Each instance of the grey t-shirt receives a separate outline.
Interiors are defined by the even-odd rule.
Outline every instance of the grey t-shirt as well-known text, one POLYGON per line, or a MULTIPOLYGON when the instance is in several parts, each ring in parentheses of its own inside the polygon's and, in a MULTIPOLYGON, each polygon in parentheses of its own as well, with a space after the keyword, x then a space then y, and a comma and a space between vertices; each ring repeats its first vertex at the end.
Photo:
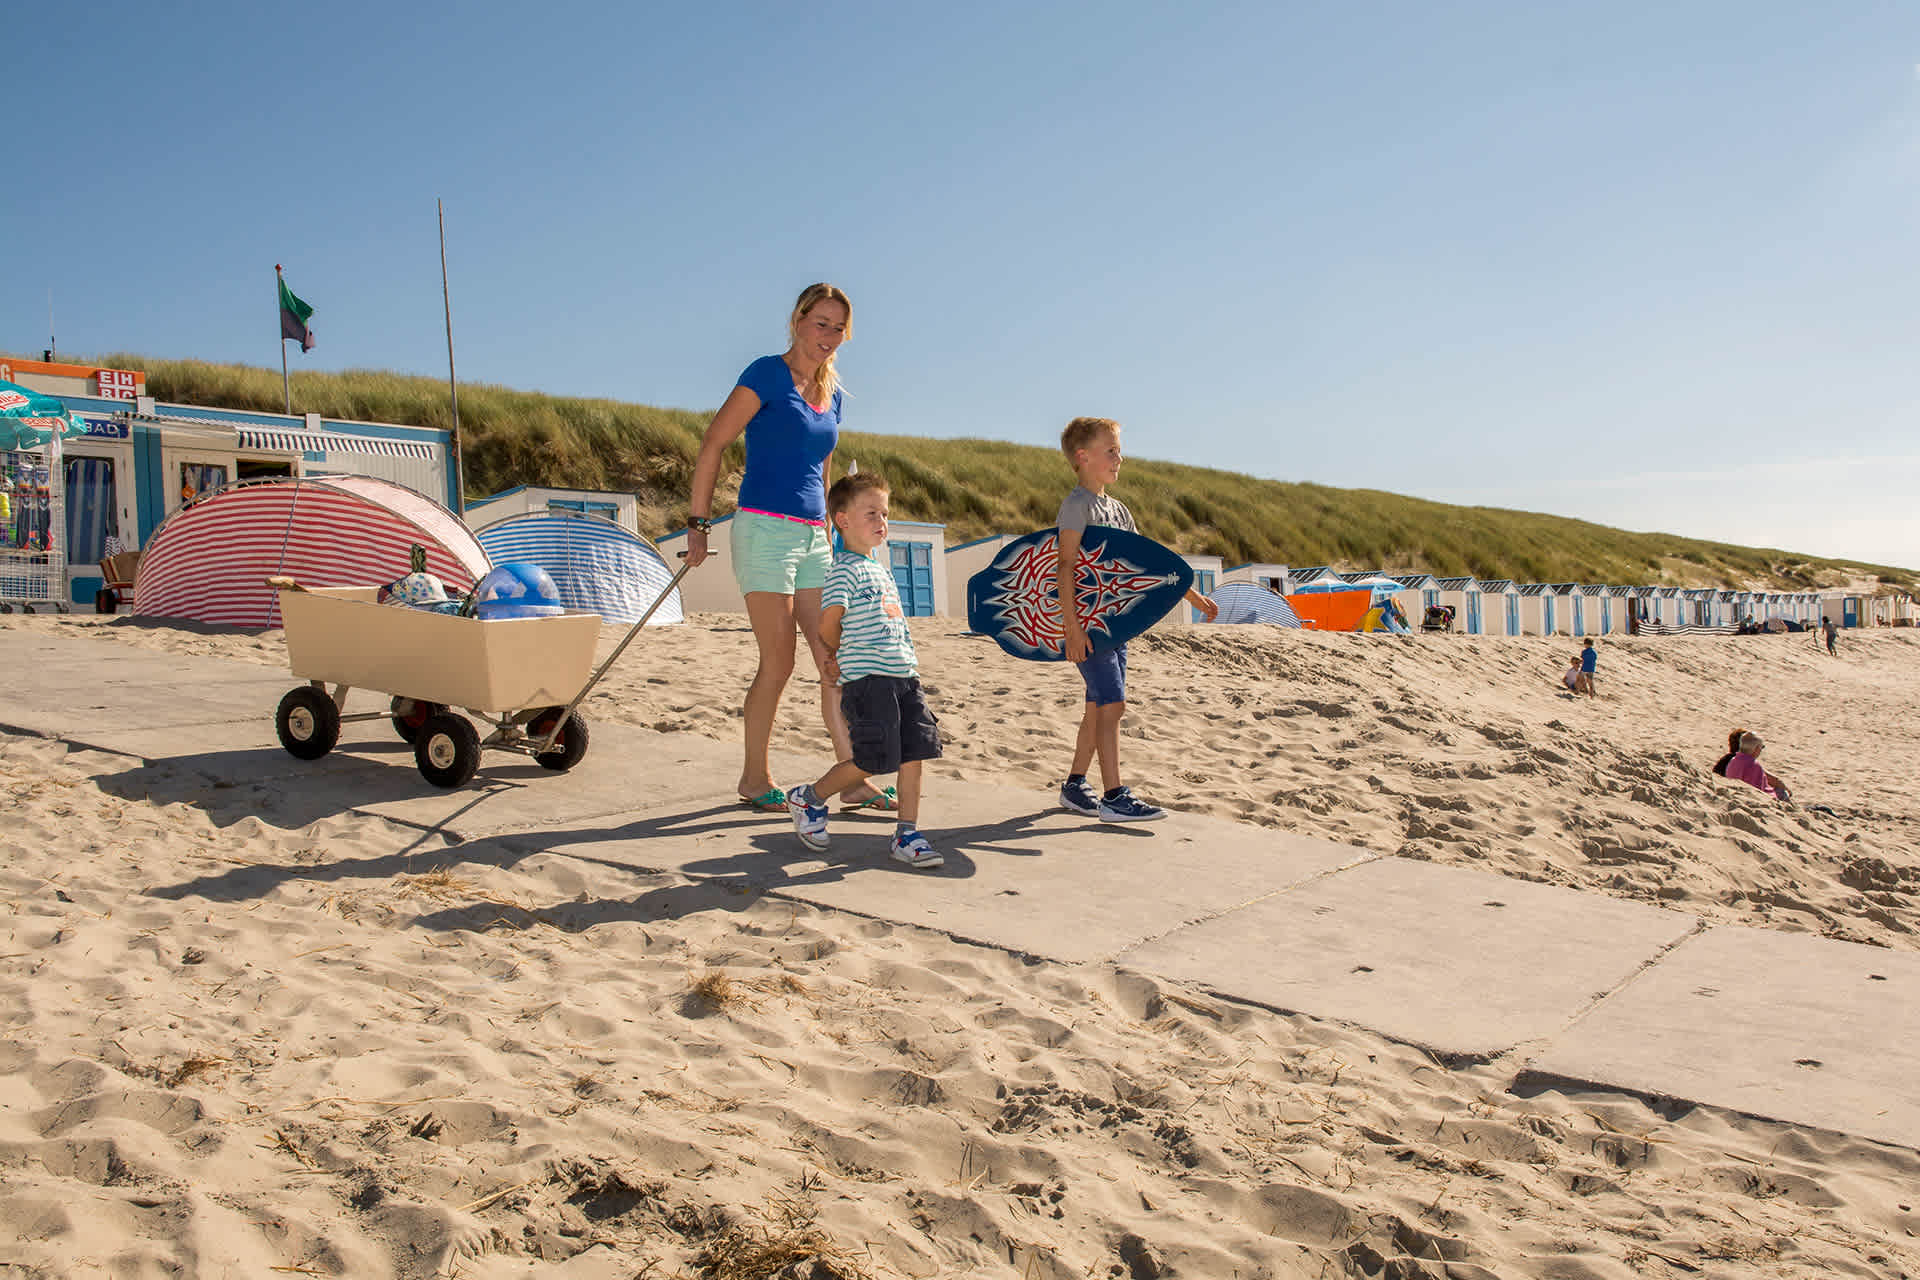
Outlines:
POLYGON ((1122 502, 1108 494, 1095 494, 1084 486, 1076 486, 1062 503, 1056 522, 1059 529, 1083 532, 1090 525, 1099 525, 1137 532, 1131 513, 1122 502))

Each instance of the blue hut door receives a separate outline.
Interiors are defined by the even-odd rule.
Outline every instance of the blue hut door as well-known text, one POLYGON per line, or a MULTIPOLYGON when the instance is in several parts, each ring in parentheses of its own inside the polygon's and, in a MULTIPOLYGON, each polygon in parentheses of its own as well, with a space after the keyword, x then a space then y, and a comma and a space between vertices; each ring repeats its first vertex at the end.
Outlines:
POLYGON ((1552 595, 1542 596, 1543 628, 1543 634, 1550 636, 1557 634, 1555 600, 1552 595))
POLYGON ((1843 627, 1854 628, 1859 625, 1859 603, 1857 597, 1846 597, 1843 601, 1843 627))
POLYGON ((1571 597, 1573 606, 1573 627, 1572 634, 1576 636, 1582 636, 1586 635, 1584 615, 1584 598, 1576 595, 1571 597))
POLYGON ((1603 597, 1601 601, 1601 635, 1612 633, 1611 602, 1610 598, 1603 597))
POLYGON ((1482 633, 1481 592, 1466 592, 1465 596, 1467 608, 1467 633, 1477 635, 1482 633))
POLYGON ((934 613, 934 597, 931 554, 931 542, 899 542, 889 541, 890 566, 904 611, 909 617, 930 616, 934 613))
MULTIPOLYGON (((1203 596, 1211 596, 1216 586, 1216 576, 1212 570, 1196 570, 1193 589, 1203 596)), ((1197 623, 1203 621, 1203 615, 1197 607, 1192 609, 1192 621, 1197 623)))
POLYGON ((1522 632, 1520 617, 1520 607, 1519 598, 1515 595, 1507 595, 1506 600, 1506 634, 1510 636, 1519 636, 1522 632))

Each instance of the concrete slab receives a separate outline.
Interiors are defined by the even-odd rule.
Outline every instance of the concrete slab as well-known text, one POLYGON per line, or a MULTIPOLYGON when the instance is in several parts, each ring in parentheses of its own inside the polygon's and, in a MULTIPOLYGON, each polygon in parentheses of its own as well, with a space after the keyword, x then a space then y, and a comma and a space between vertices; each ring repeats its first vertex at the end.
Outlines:
POLYGON ((1815 1126, 1920 1149, 1920 991, 1920 955, 1802 935, 1724 926, 1690 939, 1574 1025, 1530 1064, 1529 1074, 1705 1103, 1773 1120, 1815 1126))
POLYGON ((784 815, 756 815, 733 804, 725 788, 718 804, 695 801, 588 824, 558 824, 550 830, 498 837, 498 842, 526 850, 572 853, 637 868, 678 871, 702 881, 936 929, 960 938, 1067 962, 1100 961, 1188 921, 1208 919, 1375 855, 1363 849, 1193 815, 1175 814, 1160 823, 1126 827, 1104 826, 1059 810, 1052 794, 930 778, 923 825, 947 860, 941 872, 915 872, 888 860, 887 847, 895 825, 891 816, 868 813, 833 817, 831 854, 818 856, 800 845, 784 815), (943 820, 953 814, 968 814, 969 824, 958 828, 943 820))
MULTIPOLYGON (((391 748, 381 743, 346 742, 334 753, 391 764, 406 781, 352 802, 356 810, 407 824, 440 829, 468 840, 511 831, 540 831, 663 806, 684 806, 690 802, 746 816, 750 812, 734 802, 741 755, 737 746, 690 734, 664 734, 627 725, 589 721, 591 736, 587 756, 571 771, 556 774, 515 753, 484 751, 476 778, 466 786, 445 792, 425 782, 416 769, 410 749, 394 739, 391 748)), ((334 785, 316 779, 315 786, 334 785)))
POLYGON ((1693 917, 1624 901, 1475 871, 1384 857, 1135 947, 1119 957, 1122 963, 1281 1010, 1353 1023, 1449 1055, 1479 1060, 1554 1034, 1591 1003, 1697 926, 1693 917))

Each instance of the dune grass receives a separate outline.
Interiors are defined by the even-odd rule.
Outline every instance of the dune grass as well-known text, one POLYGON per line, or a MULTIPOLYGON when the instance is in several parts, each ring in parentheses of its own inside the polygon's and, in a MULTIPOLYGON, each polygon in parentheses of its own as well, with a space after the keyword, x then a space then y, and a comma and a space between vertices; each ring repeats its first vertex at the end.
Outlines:
MULTIPOLYGON (((1651 533, 1636 533, 1552 515, 1493 508, 1456 506, 1378 491, 1259 479, 1221 470, 1130 457, 1118 492, 1146 532, 1185 552, 1221 555, 1229 565, 1250 561, 1403 570, 1531 581, 1743 586, 1801 589, 1867 578, 1892 589, 1915 590, 1913 570, 1651 533)), ((644 533, 663 533, 683 519, 694 459, 710 413, 609 400, 545 395, 486 384, 461 384, 459 392, 466 490, 474 498, 521 484, 627 491, 640 495, 644 533)), ((847 432, 836 458, 888 476, 897 518, 945 523, 949 545, 994 533, 1020 532, 1050 524, 1071 477, 1057 450, 976 439, 934 439, 847 432)), ((448 428, 450 416, 445 380, 376 370, 292 373, 294 409, 338 418, 448 428)), ((147 370, 149 393, 162 401, 271 412, 282 409, 279 370, 113 353, 100 363, 147 370)), ((724 511, 736 489, 744 455, 737 443, 728 454, 716 509, 724 511)))

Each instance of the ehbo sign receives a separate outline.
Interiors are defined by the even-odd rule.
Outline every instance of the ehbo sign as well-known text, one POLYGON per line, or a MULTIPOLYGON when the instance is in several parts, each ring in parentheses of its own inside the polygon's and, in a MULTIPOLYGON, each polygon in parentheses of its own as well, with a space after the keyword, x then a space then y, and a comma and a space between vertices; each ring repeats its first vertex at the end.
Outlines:
POLYGON ((96 373, 99 397, 131 400, 137 397, 137 373, 130 370, 100 369, 96 373))

